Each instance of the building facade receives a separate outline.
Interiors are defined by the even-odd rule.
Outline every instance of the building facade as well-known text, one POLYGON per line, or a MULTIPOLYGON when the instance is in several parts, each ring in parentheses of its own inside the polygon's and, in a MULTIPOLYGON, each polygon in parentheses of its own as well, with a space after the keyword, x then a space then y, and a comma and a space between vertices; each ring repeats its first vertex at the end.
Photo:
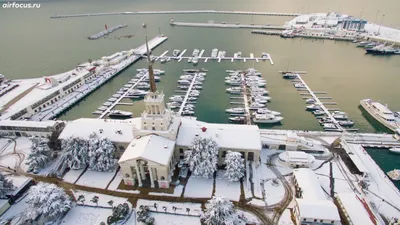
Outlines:
POLYGON ((49 138, 55 132, 61 132, 65 125, 63 121, 31 121, 9 120, 0 120, 0 135, 22 137, 20 136, 29 137, 40 137, 49 138))

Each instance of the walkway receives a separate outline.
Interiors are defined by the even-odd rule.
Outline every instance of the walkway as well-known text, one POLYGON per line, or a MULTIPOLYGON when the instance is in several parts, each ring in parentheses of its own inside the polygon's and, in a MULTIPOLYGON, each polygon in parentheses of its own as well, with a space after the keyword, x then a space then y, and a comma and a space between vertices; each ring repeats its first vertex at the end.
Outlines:
POLYGON ((237 24, 217 23, 203 23, 185 22, 171 22, 170 24, 173 26, 179 26, 194 27, 198 27, 217 28, 236 28, 255 29, 264 29, 281 30, 285 30, 286 28, 282 26, 272 25, 265 25, 245 24, 241 24, 235 23, 237 24))
POLYGON ((197 72, 194 76, 188 89, 184 99, 182 103, 178 112, 179 115, 181 115, 186 104, 190 94, 193 88, 194 84, 197 80, 196 81, 198 74, 197 72))

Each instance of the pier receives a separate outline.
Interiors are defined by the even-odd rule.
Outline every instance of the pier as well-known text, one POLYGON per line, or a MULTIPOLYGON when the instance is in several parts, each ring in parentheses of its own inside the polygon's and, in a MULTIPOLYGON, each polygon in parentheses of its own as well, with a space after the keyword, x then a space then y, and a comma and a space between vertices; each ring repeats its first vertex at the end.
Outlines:
POLYGON ((137 15, 158 14, 226 14, 243 15, 247 15, 270 16, 278 16, 295 17, 301 15, 300 13, 289 13, 269 12, 265 12, 243 11, 237 11, 215 10, 184 10, 182 11, 147 11, 125 12, 119 12, 99 13, 95 13, 73 14, 66 14, 51 16, 52 19, 59 18, 83 17, 96 16, 101 16, 124 15, 137 15))
POLYGON ((237 28, 256 29, 262 29, 281 30, 285 30, 286 28, 282 26, 272 25, 257 25, 253 24, 225 23, 208 23, 180 22, 171 21, 170 24, 172 26, 177 26, 194 27, 198 27, 217 28, 237 28))
POLYGON ((249 107, 249 104, 247 96, 247 88, 245 80, 245 75, 243 72, 241 75, 242 82, 243 96, 244 105, 246 113, 245 115, 246 119, 246 123, 247 125, 251 125, 252 124, 251 115, 249 107))
POLYGON ((189 97, 189 95, 193 88, 194 84, 196 81, 196 79, 198 75, 198 73, 196 73, 193 77, 193 78, 188 89, 183 101, 182 102, 179 109, 178 114, 181 115, 189 97))
POLYGON ((107 28, 106 29, 98 33, 88 37, 89 40, 95 40, 107 35, 119 29, 127 27, 129 25, 124 24, 120 24, 115 26, 114 26, 110 28, 105 27, 107 28))
MULTIPOLYGON (((31 116, 31 120, 41 121, 44 120, 50 120, 55 118, 69 108, 76 104, 81 100, 104 84, 109 80, 134 63, 142 57, 142 55, 146 50, 146 45, 144 44, 133 50, 135 52, 139 54, 133 54, 128 57, 124 60, 119 63, 119 64, 108 67, 101 71, 99 73, 93 81, 85 83, 85 85, 83 85, 51 105, 45 110, 43 110, 31 116)), ((161 36, 157 36, 149 41, 148 43, 150 50, 155 48, 162 43, 167 40, 167 37, 161 36)))
MULTIPOLYGON (((326 36, 322 34, 305 34, 293 33, 292 36, 283 38, 291 38, 298 37, 302 38, 321 39, 326 39, 340 41, 354 41, 355 38, 353 37, 348 37, 330 36, 326 36)), ((256 34, 269 35, 273 35, 282 36, 283 33, 279 31, 274 31, 256 30, 252 30, 251 33, 256 34)), ((284 30, 289 28, 288 27, 284 27, 283 31, 284 30)), ((263 29, 265 28, 260 28, 263 29)), ((277 30, 279 29, 274 29, 277 30)))

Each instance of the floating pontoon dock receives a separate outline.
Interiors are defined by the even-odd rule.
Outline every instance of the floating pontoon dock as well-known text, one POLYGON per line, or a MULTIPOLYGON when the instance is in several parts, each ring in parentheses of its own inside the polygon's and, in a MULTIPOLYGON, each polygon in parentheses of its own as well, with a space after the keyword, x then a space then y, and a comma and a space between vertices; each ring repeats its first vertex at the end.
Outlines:
POLYGON ((193 88, 194 84, 196 81, 196 79, 198 75, 198 73, 196 73, 193 77, 193 78, 188 89, 183 101, 182 102, 178 112, 179 115, 181 115, 189 97, 189 95, 193 88))
POLYGON ((129 25, 124 24, 121 24, 114 26, 110 28, 106 28, 106 29, 100 32, 89 37, 87 38, 90 40, 94 40, 98 39, 115 31, 119 29, 127 27, 129 25))
POLYGON ((285 30, 286 28, 282 26, 272 25, 267 25, 245 24, 233 23, 235 24, 229 23, 204 23, 184 22, 179 22, 171 21, 170 24, 172 26, 177 26, 194 27, 198 27, 217 28, 237 28, 256 29, 262 29, 281 30, 285 30))

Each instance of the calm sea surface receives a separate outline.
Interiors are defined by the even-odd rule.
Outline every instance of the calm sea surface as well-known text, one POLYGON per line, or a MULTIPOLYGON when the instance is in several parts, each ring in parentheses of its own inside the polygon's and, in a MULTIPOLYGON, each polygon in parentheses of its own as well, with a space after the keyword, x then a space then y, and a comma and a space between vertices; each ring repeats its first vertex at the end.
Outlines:
MULTIPOLYGON (((224 109, 229 107, 229 96, 225 91, 224 79, 226 69, 245 69, 252 66, 264 74, 272 101, 268 106, 272 110, 280 111, 285 118, 282 125, 271 128, 278 129, 322 130, 314 116, 306 111, 304 101, 289 81, 281 79, 277 71, 289 68, 309 72, 302 77, 314 91, 325 91, 339 104, 335 107, 347 112, 361 132, 385 132, 363 114, 358 107, 360 99, 367 98, 384 101, 393 110, 400 111, 400 56, 379 57, 364 54, 364 50, 356 47, 352 43, 304 39, 289 39, 251 34, 249 29, 228 29, 172 27, 168 24, 172 16, 175 21, 205 22, 212 20, 219 22, 262 23, 281 25, 292 18, 284 17, 222 15, 154 15, 132 16, 111 16, 59 19, 50 19, 51 15, 71 13, 129 11, 168 10, 204 10, 208 9, 280 12, 318 12, 337 11, 380 23, 384 14, 383 24, 400 30, 400 3, 396 0, 251 0, 247 1, 229 0, 212 1, 176 0, 116 0, 112 1, 100 0, 76 0, 52 1, 35 1, 41 4, 41 9, 0 9, 0 72, 10 78, 31 78, 52 75, 72 69, 79 63, 138 46, 144 43, 144 33, 141 25, 146 21, 149 36, 155 36, 159 31, 168 36, 168 40, 154 51, 156 55, 168 50, 187 49, 190 54, 194 48, 205 49, 204 55, 210 55, 213 48, 227 51, 228 56, 240 50, 245 57, 254 52, 256 56, 266 51, 271 54, 274 64, 246 62, 199 62, 198 67, 203 67, 209 70, 196 110, 197 119, 209 122, 228 122, 224 109), (106 23, 109 27, 124 22, 129 27, 113 32, 111 36, 134 34, 134 38, 87 40, 87 37, 103 29, 106 23)), ((147 66, 144 61, 139 61, 120 74, 63 115, 60 119, 74 119, 82 117, 96 117, 91 113, 135 75, 136 69, 147 66)), ((192 68, 185 60, 180 62, 172 61, 166 64, 156 63, 154 67, 162 69, 167 73, 157 85, 168 97, 173 94, 177 86, 176 81, 181 74, 183 69, 192 68)), ((371 155, 385 171, 400 167, 400 156, 387 153, 383 150, 370 150, 371 155)), ((134 107, 126 106, 119 108, 132 111, 138 117, 143 108, 142 102, 135 102, 134 107)))

